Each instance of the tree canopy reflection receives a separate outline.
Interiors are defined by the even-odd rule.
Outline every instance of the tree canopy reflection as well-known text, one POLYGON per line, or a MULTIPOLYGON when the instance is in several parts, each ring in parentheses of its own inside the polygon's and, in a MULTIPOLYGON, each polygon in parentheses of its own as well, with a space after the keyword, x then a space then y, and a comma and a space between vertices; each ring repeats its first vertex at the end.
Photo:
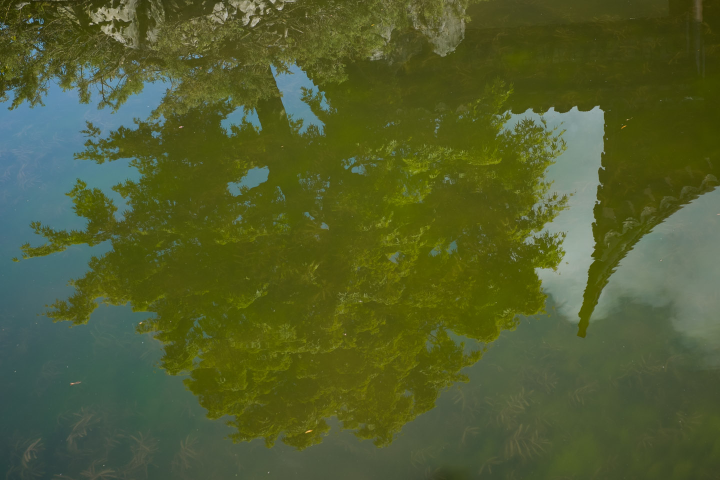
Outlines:
POLYGON ((561 237, 543 233, 543 227, 563 206, 566 199, 550 194, 543 173, 565 146, 556 131, 528 118, 510 127, 503 105, 511 91, 499 82, 473 103, 439 113, 417 110, 378 112, 377 123, 358 126, 348 134, 341 113, 315 108, 325 123, 324 135, 311 128, 299 135, 297 125, 287 131, 257 128, 246 121, 227 132, 220 123, 232 110, 230 103, 209 105, 159 120, 138 121, 135 128, 121 128, 104 137, 89 124, 87 148, 76 157, 100 163, 130 157, 141 178, 114 186, 128 204, 121 217, 110 198, 79 180, 70 193, 77 214, 88 221, 84 231, 66 231, 35 223, 32 227, 48 241, 40 247, 23 246, 24 258, 48 255, 75 244, 111 243, 110 251, 90 261, 88 274, 72 282, 76 291, 68 300, 58 300, 47 313, 53 320, 85 324, 99 303, 131 305, 134 310, 152 312, 152 317, 138 326, 140 332, 152 332, 166 345, 161 365, 170 373, 190 372, 186 384, 213 418, 232 415, 233 439, 241 442, 263 437, 269 446, 283 433, 282 441, 299 449, 320 442, 329 428, 326 418, 335 416, 358 436, 386 446, 405 423, 433 407, 440 390, 463 378, 460 369, 477 361, 483 352, 464 347, 457 335, 487 343, 515 325, 517 314, 534 314, 543 308, 544 298, 535 269, 556 267, 561 257, 561 237), (255 186, 242 180, 254 168, 267 168, 268 180, 255 186))

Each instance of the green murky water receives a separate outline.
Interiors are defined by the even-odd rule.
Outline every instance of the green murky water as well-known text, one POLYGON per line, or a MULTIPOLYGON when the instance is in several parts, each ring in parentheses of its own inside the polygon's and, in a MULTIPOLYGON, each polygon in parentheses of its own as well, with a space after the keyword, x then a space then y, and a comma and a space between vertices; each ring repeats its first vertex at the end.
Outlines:
POLYGON ((715 188, 720 184, 720 2, 713 0, 568 1, 564 0, 335 0, 183 2, 170 0, 4 1, 0 19, 0 224, 0 472, 7 479, 608 479, 713 479, 720 468, 720 197, 715 188))

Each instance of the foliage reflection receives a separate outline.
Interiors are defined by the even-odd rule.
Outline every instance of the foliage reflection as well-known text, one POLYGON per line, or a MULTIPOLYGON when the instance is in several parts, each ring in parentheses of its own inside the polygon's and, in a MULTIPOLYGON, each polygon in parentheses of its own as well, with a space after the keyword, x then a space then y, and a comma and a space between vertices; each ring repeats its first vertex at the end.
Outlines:
POLYGON ((52 305, 48 315, 54 319, 86 324, 100 297, 105 304, 131 304, 136 311, 152 311, 153 317, 137 326, 140 332, 152 332, 166 345, 162 365, 170 373, 191 372, 187 384, 213 419, 230 414, 234 440, 246 441, 263 436, 269 446, 283 433, 282 441, 301 449, 319 442, 329 427, 325 419, 335 415, 348 430, 381 446, 389 444, 404 424, 433 407, 440 391, 464 377, 458 372, 479 359, 483 350, 468 350, 457 336, 484 343, 493 342, 502 330, 514 328, 517 314, 534 315, 545 305, 536 268, 554 268, 562 257, 561 237, 543 233, 543 228, 565 204, 565 198, 549 194, 543 173, 565 147, 557 132, 527 118, 511 126, 503 105, 511 90, 498 82, 475 101, 453 111, 378 111, 377 121, 346 130, 342 112, 314 107, 326 126, 322 135, 314 128, 301 135, 296 124, 284 129, 260 129, 245 121, 228 133, 220 123, 233 109, 229 103, 216 104, 119 129, 105 136, 89 124, 87 148, 76 157, 101 163, 129 157, 142 176, 114 186, 129 207, 120 217, 111 198, 80 181, 70 193, 77 214, 88 221, 84 231, 65 231, 34 223, 32 228, 48 240, 42 247, 23 246, 24 258, 47 255, 75 244, 111 243, 110 252, 91 260, 87 275, 74 281, 75 295, 52 305), (249 181, 260 168, 269 174, 263 183, 249 181))

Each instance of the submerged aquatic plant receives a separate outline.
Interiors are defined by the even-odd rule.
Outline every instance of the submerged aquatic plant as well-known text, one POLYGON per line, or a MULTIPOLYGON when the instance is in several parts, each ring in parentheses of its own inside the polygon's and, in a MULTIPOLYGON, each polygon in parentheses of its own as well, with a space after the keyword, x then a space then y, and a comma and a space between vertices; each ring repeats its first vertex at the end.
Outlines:
POLYGON ((580 405, 584 406, 587 399, 589 395, 597 391, 598 387, 598 382, 591 382, 568 393, 569 398, 572 404, 576 405, 580 405))
POLYGON ((102 442, 104 453, 106 456, 117 447, 120 445, 120 438, 124 437, 124 435, 115 431, 105 436, 102 442))
POLYGON ((38 439, 31 443, 25 450, 22 457, 22 466, 27 467, 31 461, 37 459, 39 453, 43 448, 42 438, 38 438, 38 439))
POLYGON ((126 472, 136 474, 142 472, 147 479, 148 473, 148 466, 151 465, 155 454, 159 450, 158 445, 158 441, 148 433, 144 434, 139 431, 137 435, 131 435, 129 438, 134 442, 131 447, 132 458, 126 467, 126 472))
POLYGON ((696 428, 702 423, 702 415, 698 414, 690 414, 683 411, 680 411, 675 414, 675 420, 682 435, 687 435, 696 428))
POLYGON ((486 403, 492 408, 491 420, 498 425, 501 425, 508 429, 514 428, 518 423, 517 417, 525 412, 530 405, 530 396, 534 391, 526 392, 523 386, 520 391, 514 395, 501 396, 495 399, 486 398, 486 403))
POLYGON ((420 469, 423 467, 427 467, 430 460, 435 459, 442 449, 443 447, 436 445, 431 445, 426 447, 418 449, 412 452, 410 457, 411 463, 415 468, 420 469))
POLYGON ((72 430, 66 439, 68 450, 76 452, 78 449, 77 442, 82 438, 86 437, 88 433, 99 421, 97 414, 88 408, 82 407, 80 411, 72 415, 78 420, 72 425, 72 430))
POLYGON ((468 397, 466 391, 458 385, 455 393, 453 396, 453 404, 460 404, 463 412, 465 411, 468 403, 468 397))
POLYGON ((126 339, 121 340, 115 335, 107 331, 107 329, 100 329, 99 327, 95 327, 90 333, 94 340, 93 345, 93 352, 103 351, 126 348, 130 347, 130 342, 126 339))
POLYGON ((667 367, 671 362, 673 358, 668 359, 665 363, 657 363, 652 360, 652 356, 641 355, 640 360, 634 360, 624 368, 624 372, 616 379, 616 383, 624 380, 633 385, 643 386, 646 377, 657 374, 667 372, 667 367))
POLYGON ((56 377, 60 375, 61 373, 58 362, 54 360, 49 360, 42 365, 39 377, 44 380, 48 380, 56 377))
POLYGON ((428 480, 435 480, 444 479, 445 477, 444 476, 440 476, 442 471, 442 467, 427 467, 423 475, 423 479, 428 480))
POLYGON ((504 451, 505 459, 511 459, 515 457, 520 457, 524 462, 545 453, 551 442, 540 435, 538 431, 526 425, 521 424, 510 437, 506 440, 504 451))
POLYGON ((503 463, 503 461, 497 457, 494 456, 489 458, 483 463, 478 472, 478 476, 482 476, 486 472, 492 476, 492 466, 499 465, 503 463))
POLYGON ((114 470, 107 468, 100 469, 96 469, 96 464, 100 463, 100 461, 95 461, 85 470, 81 472, 81 476, 89 480, 107 480, 121 478, 116 475, 116 473, 114 470))
POLYGON ((186 470, 192 468, 192 462, 197 458, 198 454, 195 448, 197 442, 197 438, 189 434, 185 439, 180 441, 180 450, 175 455, 171 464, 172 471, 176 472, 186 470))
POLYGON ((553 392, 557 386, 558 380, 557 376, 554 373, 547 370, 542 370, 532 367, 528 367, 522 371, 524 379, 530 384, 538 387, 546 393, 549 394, 553 392))
POLYGON ((460 445, 464 445, 466 441, 467 436, 470 435, 476 435, 479 431, 479 427, 477 427, 467 426, 464 430, 460 440, 460 445))
POLYGON ((12 479, 29 480, 43 477, 45 473, 43 464, 39 458, 40 453, 45 449, 41 437, 34 440, 18 441, 15 445, 11 459, 9 468, 6 472, 5 478, 8 480, 12 479))

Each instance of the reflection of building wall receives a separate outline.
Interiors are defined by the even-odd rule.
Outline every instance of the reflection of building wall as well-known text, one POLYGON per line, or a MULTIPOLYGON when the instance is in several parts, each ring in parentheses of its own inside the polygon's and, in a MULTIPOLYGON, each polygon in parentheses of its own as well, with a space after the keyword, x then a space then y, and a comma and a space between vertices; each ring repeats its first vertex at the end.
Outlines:
MULTIPOLYGON (((454 52, 465 38, 465 9, 457 0, 443 0, 441 14, 434 18, 428 18, 422 14, 420 6, 416 5, 411 6, 408 11, 408 18, 414 30, 428 41, 434 53, 442 57, 454 52)), ((386 59, 391 62, 402 61, 419 52, 420 48, 413 48, 411 52, 407 52, 407 32, 396 31, 397 26, 380 23, 376 26, 377 34, 385 40, 385 48, 376 52, 371 56, 372 60, 386 59)))
POLYGON ((146 43, 151 43, 157 40, 158 29, 165 21, 165 10, 161 0, 120 0, 119 2, 97 8, 87 13, 93 23, 99 25, 103 32, 128 47, 137 48, 146 43))
POLYGON ((225 0, 214 4, 202 2, 191 5, 180 5, 176 2, 159 0, 120 0, 116 2, 109 2, 93 6, 87 13, 93 24, 99 25, 103 32, 128 47, 137 48, 154 44, 157 40, 160 27, 167 22, 181 19, 187 21, 207 19, 214 23, 221 24, 237 19, 243 26, 254 27, 273 10, 282 11, 286 4, 295 3, 296 0, 276 0, 272 1, 254 0, 225 0))
POLYGON ((239 19, 243 26, 255 27, 267 13, 273 10, 282 11, 286 3, 295 3, 296 0, 277 0, 273 1, 253 0, 228 0, 219 2, 214 5, 212 13, 206 17, 213 21, 222 24, 230 20, 239 19))
MULTIPOLYGON (((96 5, 87 12, 92 24, 99 25, 104 33, 128 47, 137 48, 154 44, 157 40, 159 28, 167 22, 180 19, 184 21, 194 21, 205 19, 220 25, 232 21, 237 21, 244 27, 253 28, 270 15, 283 10, 287 4, 293 4, 298 0, 225 0, 214 3, 202 2, 191 5, 179 5, 178 2, 158 0, 120 0, 115 2, 96 5)), ((464 38, 465 32, 465 9, 455 0, 443 0, 441 14, 436 17, 428 18, 420 12, 420 8, 411 7, 408 12, 408 18, 414 29, 426 38, 437 55, 444 56, 454 51, 464 38)), ((378 24, 379 34, 389 42, 395 26, 378 24)), ((379 52, 373 58, 382 58, 383 54, 379 52)))
POLYGON ((465 35, 465 22, 463 17, 466 11, 456 2, 451 0, 444 4, 442 13, 438 18, 424 19, 417 15, 416 11, 411 11, 411 16, 414 28, 425 36, 433 48, 434 53, 444 56, 454 51, 463 40, 465 35))

